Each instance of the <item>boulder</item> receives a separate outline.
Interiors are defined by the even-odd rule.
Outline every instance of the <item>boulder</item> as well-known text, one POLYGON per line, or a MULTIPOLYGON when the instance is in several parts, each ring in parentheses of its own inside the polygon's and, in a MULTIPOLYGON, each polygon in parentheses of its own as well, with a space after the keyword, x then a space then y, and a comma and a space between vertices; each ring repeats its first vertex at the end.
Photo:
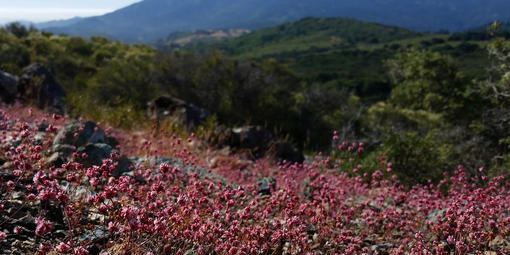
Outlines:
POLYGON ((248 150, 251 156, 255 158, 260 158, 266 155, 272 155, 278 161, 285 161, 293 163, 302 163, 305 159, 303 153, 289 143, 276 141, 275 138, 269 130, 261 126, 245 126, 229 129, 220 125, 215 130, 213 135, 207 139, 212 144, 220 146, 229 146, 236 150, 248 150))
POLYGON ((59 153, 62 157, 66 158, 72 154, 75 150, 77 148, 73 148, 73 146, 68 144, 58 144, 52 147, 52 152, 54 152, 59 153))
POLYGON ((72 155, 73 151, 74 153, 76 148, 75 149, 72 145, 66 144, 54 144, 52 148, 49 153, 51 153, 48 158, 47 161, 52 165, 56 167, 60 167, 66 162, 68 157, 72 155))
POLYGON ((77 149, 77 153, 81 155, 81 154, 86 153, 87 157, 86 158, 81 160, 81 163, 85 164, 84 165, 84 166, 89 167, 93 165, 97 166, 102 164, 103 159, 106 159, 110 157, 111 153, 115 151, 116 152, 112 147, 107 144, 101 143, 92 143, 85 146, 80 147, 77 149))
POLYGON ((66 158, 73 152, 73 148, 77 148, 76 152, 80 155, 84 153, 87 154, 87 158, 82 158, 81 162, 84 166, 89 167, 93 165, 101 165, 104 158, 105 159, 110 158, 111 153, 114 152, 120 156, 116 159, 117 164, 118 164, 112 174, 115 176, 119 176, 123 173, 131 170, 128 169, 134 164, 125 156, 121 156, 119 151, 114 148, 118 145, 118 141, 113 137, 106 135, 104 131, 95 123, 91 121, 75 121, 66 124, 60 129, 54 139, 52 147, 53 154, 51 155, 52 163, 58 165, 62 159, 66 158))
POLYGON ((64 99, 66 95, 65 91, 56 81, 46 68, 37 63, 35 63, 23 69, 23 74, 20 79, 18 85, 18 92, 21 98, 26 101, 38 106, 39 108, 50 112, 59 113, 64 113, 65 107, 64 99))
POLYGON ((160 121, 168 118, 173 117, 181 124, 185 125, 189 128, 198 126, 200 124, 210 117, 210 113, 206 110, 198 107, 192 104, 177 98, 172 97, 168 96, 160 96, 150 101, 147 105, 148 110, 147 114, 150 119, 160 121))
MULTIPOLYGON (((78 154, 83 154, 84 152, 87 156, 86 158, 82 158, 80 161, 85 167, 89 167, 94 165, 99 166, 103 163, 103 160, 109 158, 113 152, 120 155, 119 151, 113 149, 110 145, 102 143, 91 143, 81 147, 77 149, 78 154)), ((117 177, 121 175, 126 172, 130 172, 130 167, 134 164, 125 156, 120 156, 115 160, 117 163, 117 165, 112 173, 113 176, 117 177)))
POLYGON ((274 139, 273 135, 265 128, 261 126, 242 126, 244 127, 233 128, 231 131, 231 136, 229 140, 229 145, 234 148, 241 149, 248 149, 252 154, 255 158, 259 158, 265 155, 265 153, 269 147, 270 142, 274 139))
POLYGON ((16 97, 19 78, 8 73, 1 71, 0 72, 0 99, 5 103, 12 103, 16 97))
POLYGON ((120 144, 118 140, 114 136, 108 135, 104 136, 106 137, 106 143, 114 148, 115 148, 120 144))
POLYGON ((274 156, 277 161, 284 161, 284 160, 291 163, 302 163, 305 159, 304 155, 303 154, 300 150, 288 143, 276 143, 274 146, 274 156))
POLYGON ((107 143, 108 140, 104 132, 96 123, 89 121, 75 121, 66 124, 60 129, 54 139, 53 144, 54 150, 56 146, 63 144, 71 145, 76 147, 80 147, 90 143, 107 143))

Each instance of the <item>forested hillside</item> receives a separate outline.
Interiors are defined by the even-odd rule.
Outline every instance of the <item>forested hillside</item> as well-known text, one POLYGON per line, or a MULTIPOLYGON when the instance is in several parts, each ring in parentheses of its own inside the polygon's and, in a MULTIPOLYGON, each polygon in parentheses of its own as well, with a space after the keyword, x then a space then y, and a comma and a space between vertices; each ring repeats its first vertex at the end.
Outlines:
POLYGON ((467 38, 461 38, 461 34, 434 34, 420 33, 396 27, 390 27, 375 23, 362 22, 350 19, 334 18, 309 18, 293 23, 288 23, 275 27, 258 30, 248 35, 210 46, 206 44, 193 45, 192 49, 203 50, 209 47, 221 49, 224 53, 231 56, 240 61, 275 58, 279 63, 285 64, 310 83, 330 84, 332 86, 354 89, 358 95, 365 99, 384 99, 390 91, 390 82, 387 75, 385 61, 392 57, 400 50, 412 47, 424 48, 451 56, 458 64, 460 69, 471 78, 483 77, 488 63, 487 52, 485 48, 489 39, 486 30, 475 33, 463 33, 467 38), (484 36, 476 38, 480 34, 484 36))
POLYGON ((152 42, 165 37, 170 33, 196 30, 217 29, 256 29, 299 20, 306 17, 347 17, 386 24, 399 26, 421 31, 434 31, 445 30, 456 32, 476 27, 496 20, 505 21, 509 20, 510 3, 505 0, 493 0, 489 1, 475 0, 417 0, 413 1, 391 0, 366 0, 348 1, 326 0, 221 0, 195 0, 191 1, 183 0, 145 0, 104 15, 87 18, 63 27, 63 21, 52 28, 46 27, 49 31, 71 35, 87 36, 99 35, 128 42, 152 42))

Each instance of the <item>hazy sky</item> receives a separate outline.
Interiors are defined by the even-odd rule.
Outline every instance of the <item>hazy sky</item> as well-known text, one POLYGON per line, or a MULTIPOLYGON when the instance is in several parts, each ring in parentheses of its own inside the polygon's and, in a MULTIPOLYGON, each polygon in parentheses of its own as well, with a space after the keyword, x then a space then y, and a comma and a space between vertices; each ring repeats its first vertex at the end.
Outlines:
POLYGON ((77 16, 91 16, 103 14, 139 1, 141 0, 0 0, 0 23, 3 23, 17 20, 38 22, 59 19, 65 19, 77 16))

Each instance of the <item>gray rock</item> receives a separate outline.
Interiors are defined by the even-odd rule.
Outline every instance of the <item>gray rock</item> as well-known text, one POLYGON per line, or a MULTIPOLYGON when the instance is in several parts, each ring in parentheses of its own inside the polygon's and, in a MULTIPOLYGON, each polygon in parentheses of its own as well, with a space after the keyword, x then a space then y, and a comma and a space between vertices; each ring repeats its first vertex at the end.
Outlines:
POLYGON ((140 183, 145 183, 146 181, 144 177, 140 175, 136 175, 135 177, 135 170, 132 170, 124 172, 120 175, 127 176, 128 176, 135 179, 135 181, 139 182, 140 183))
POLYGON ((114 137, 109 135, 106 135, 106 143, 108 144, 114 148, 119 145, 119 144, 118 140, 114 137))
POLYGON ((23 74, 20 79, 17 88, 21 98, 28 102, 35 104, 41 109, 57 113, 64 113, 66 105, 64 99, 66 95, 65 91, 56 81, 46 68, 37 63, 35 63, 28 66, 23 69, 23 74))
POLYGON ((235 150, 242 151, 248 151, 250 155, 255 159, 260 158, 266 155, 271 155, 278 161, 282 161, 284 160, 291 163, 302 163, 305 159, 303 153, 289 143, 277 141, 270 131, 261 126, 245 126, 229 129, 221 125, 215 128, 214 134, 207 138, 210 143, 219 146, 227 146, 235 150))
POLYGON ((7 120, 0 117, 0 130, 12 130, 16 123, 11 119, 9 119, 7 120))
POLYGON ((81 158, 80 161, 85 167, 89 167, 94 165, 98 166, 102 164, 103 160, 110 158, 111 154, 114 153, 118 154, 120 156, 115 160, 118 164, 115 169, 112 173, 112 175, 117 177, 121 175, 125 172, 131 171, 129 167, 133 165, 132 161, 125 156, 121 156, 118 150, 112 148, 110 145, 102 143, 94 143, 81 147, 77 149, 77 153, 81 155, 84 153, 88 155, 85 159, 81 158))
POLYGON ((73 146, 66 144, 57 144, 52 147, 52 152, 55 152, 60 153, 60 157, 61 156, 64 158, 66 158, 72 154, 75 150, 73 147, 73 146))
POLYGON ((244 126, 231 129, 221 128, 220 127, 215 130, 215 135, 217 138, 211 140, 215 140, 216 144, 220 146, 228 146, 233 149, 248 152, 251 157, 255 159, 260 158, 264 156, 268 150, 271 142, 274 138, 272 134, 268 130, 263 127, 259 126, 244 126))
POLYGON ((82 235, 79 236, 79 241, 82 243, 86 243, 88 247, 86 247, 89 252, 89 254, 100 254, 100 252, 107 240, 109 239, 110 235, 107 228, 103 226, 95 226, 95 230, 85 230, 82 235))
POLYGON ((13 146, 14 147, 18 147, 21 142, 22 142, 22 138, 18 136, 19 137, 14 138, 10 135, 8 134, 6 137, 5 141, 5 145, 13 146))
POLYGON ((112 174, 113 176, 118 177, 126 172, 131 171, 131 167, 133 166, 133 162, 126 157, 125 155, 121 155, 120 158, 117 159, 118 164, 112 174))
POLYGON ((431 210, 427 216, 426 215, 426 220, 433 221, 431 222, 436 222, 440 219, 442 218, 445 213, 446 210, 444 209, 439 210, 435 209, 436 210, 431 210))
POLYGON ((90 186, 82 185, 73 187, 72 184, 65 180, 60 181, 60 185, 64 191, 68 192, 70 200, 86 202, 88 196, 91 196, 96 194, 92 189, 91 191, 90 186))
POLYGON ((64 157, 60 154, 62 153, 56 152, 49 157, 47 161, 51 164, 56 167, 61 167, 65 162, 65 157, 64 157))
POLYGON ((45 140, 44 136, 45 134, 45 132, 39 132, 34 135, 34 139, 33 144, 36 145, 43 145, 45 140))
POLYGON ((54 139, 53 143, 53 147, 63 144, 72 145, 76 147, 80 147, 86 145, 90 143, 107 143, 107 138, 103 130, 99 127, 94 122, 88 121, 84 122, 80 121, 75 121, 67 124, 62 127, 57 134, 54 139), (80 132, 80 127, 82 129, 80 132), (75 133, 77 135, 75 138, 75 133))
POLYGON ((81 155, 81 154, 85 153, 87 154, 87 158, 85 159, 80 160, 82 161, 80 162, 84 164, 84 166, 89 167, 93 165, 101 165, 103 160, 109 158, 112 152, 117 152, 118 154, 118 151, 114 150, 110 145, 102 143, 93 143, 80 147, 77 149, 77 153, 81 155))
POLYGON ((160 121, 171 117, 175 117, 179 123, 185 125, 189 128, 196 127, 210 117, 210 113, 206 110, 184 101, 180 99, 168 96, 161 96, 154 99, 147 103, 147 114, 150 119, 160 121))
POLYGON ((258 186, 259 190, 259 193, 263 195, 271 195, 271 190, 275 190, 276 188, 276 179, 271 177, 266 177, 268 178, 262 178, 257 181, 258 186))
POLYGON ((166 157, 154 157, 150 156, 152 157, 130 157, 129 159, 137 166, 145 167, 149 168, 153 166, 158 166, 162 164, 163 163, 173 166, 175 166, 181 169, 185 167, 184 166, 182 160, 176 158, 166 157))
POLYGON ((391 244, 376 244, 371 246, 371 250, 376 254, 382 255, 383 254, 389 254, 388 251, 394 246, 391 244))
POLYGON ((8 181, 14 181, 18 178, 11 172, 0 172, 0 180, 7 182, 8 181))
POLYGON ((262 150, 266 149, 269 144, 274 138, 270 131, 265 128, 261 126, 242 126, 244 127, 233 128, 232 131, 231 146, 237 148, 242 148, 256 150, 262 150))
POLYGON ((212 180, 218 180, 224 183, 228 183, 228 181, 222 177, 216 174, 210 172, 206 169, 202 167, 191 165, 185 165, 181 160, 177 158, 163 157, 130 157, 131 162, 133 162, 136 168, 142 169, 147 168, 156 167, 156 172, 159 172, 159 166, 163 163, 167 164, 173 167, 177 167, 181 171, 186 174, 191 174, 195 172, 202 178, 208 178, 212 180))

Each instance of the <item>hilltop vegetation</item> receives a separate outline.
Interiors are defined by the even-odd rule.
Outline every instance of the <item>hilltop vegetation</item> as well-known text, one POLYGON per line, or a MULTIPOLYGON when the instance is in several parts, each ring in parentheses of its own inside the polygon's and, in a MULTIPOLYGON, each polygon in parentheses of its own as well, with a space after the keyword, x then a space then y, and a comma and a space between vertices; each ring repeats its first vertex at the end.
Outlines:
POLYGON ((385 62, 401 50, 413 47, 423 48, 451 56, 458 64, 460 69, 471 78, 482 78, 489 63, 485 47, 489 39, 486 29, 482 32, 469 32, 450 35, 446 34, 433 34, 421 33, 397 27, 384 26, 380 24, 363 22, 351 19, 337 18, 308 18, 297 22, 284 24, 274 27, 257 30, 245 36, 215 44, 191 45, 191 50, 206 51, 211 48, 216 48, 240 61, 253 60, 260 60, 274 58, 279 62, 288 66, 303 79, 310 83, 318 83, 355 90, 358 95, 365 99, 374 101, 386 98, 391 89, 385 62))
POLYGON ((398 27, 387 26, 377 23, 362 22, 354 19, 342 18, 306 18, 297 22, 287 23, 273 27, 261 29, 235 40, 230 40, 226 47, 232 55, 243 55, 251 53, 250 57, 259 57, 263 55, 309 50, 311 48, 322 48, 326 49, 335 48, 344 48, 355 47, 360 44, 368 44, 387 43, 421 36, 424 34, 398 27))

